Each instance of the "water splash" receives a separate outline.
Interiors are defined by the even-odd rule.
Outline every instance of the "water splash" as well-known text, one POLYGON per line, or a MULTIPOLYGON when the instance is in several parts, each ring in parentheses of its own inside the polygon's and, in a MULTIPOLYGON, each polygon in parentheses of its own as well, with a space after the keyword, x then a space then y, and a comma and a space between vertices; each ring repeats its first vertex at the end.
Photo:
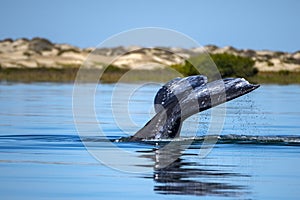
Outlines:
POLYGON ((208 136, 184 137, 177 138, 173 139, 158 139, 144 140, 140 142, 127 142, 130 137, 125 137, 119 138, 118 136, 114 136, 107 138, 99 137, 95 136, 85 137, 80 138, 79 136, 71 135, 6 135, 0 136, 0 143, 12 144, 17 142, 21 144, 40 144, 52 146, 56 144, 60 146, 63 144, 66 146, 70 146, 77 147, 82 146, 82 141, 93 142, 106 142, 108 138, 108 140, 112 142, 119 143, 143 143, 153 145, 163 145, 172 141, 174 142, 183 143, 187 141, 192 141, 192 145, 197 145, 202 143, 205 138, 215 140, 213 139, 217 139, 217 144, 221 145, 224 144, 229 144, 252 145, 272 145, 279 146, 277 145, 290 146, 300 146, 300 136, 293 136, 295 135, 287 136, 277 136, 273 135, 269 136, 242 135, 231 134, 227 135, 223 135, 217 136, 212 135, 208 136))

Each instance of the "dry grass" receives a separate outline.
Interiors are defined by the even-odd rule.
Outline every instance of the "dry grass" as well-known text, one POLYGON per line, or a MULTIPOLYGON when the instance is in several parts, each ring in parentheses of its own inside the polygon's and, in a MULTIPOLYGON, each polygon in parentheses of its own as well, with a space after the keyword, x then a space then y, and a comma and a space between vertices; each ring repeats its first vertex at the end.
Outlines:
MULTIPOLYGON (((77 75, 78 68, 66 68, 62 69, 50 68, 35 68, 31 69, 27 68, 13 68, 9 69, 0 69, 0 81, 15 82, 24 82, 28 83, 35 82, 66 82, 73 83, 77 75)), ((180 74, 173 71, 168 70, 164 69, 158 69, 156 70, 130 70, 132 71, 124 70, 108 70, 104 72, 100 79, 101 82, 106 83, 114 83, 119 81, 124 82, 166 82, 172 78, 180 76, 180 74)), ((251 77, 245 77, 248 81, 255 83, 262 83, 285 84, 300 84, 300 72, 295 72, 281 71, 279 72, 261 72, 251 77)), ((87 70, 85 74, 84 80, 87 82, 94 79, 89 77, 95 77, 95 75, 99 74, 99 70, 87 70)))
MULTIPOLYGON (((0 81, 13 82, 23 82, 27 83, 36 82, 65 82, 70 83, 74 82, 78 72, 78 68, 65 68, 61 69, 53 68, 11 68, 9 69, 0 69, 0 81)), ((174 73, 167 70, 160 69, 162 70, 130 70, 132 71, 124 70, 108 70, 104 72, 99 80, 104 83, 114 83, 119 81, 124 82, 165 82, 175 77, 177 77, 181 74, 174 73)), ((85 82, 92 82, 99 73, 100 75, 100 71, 96 69, 92 69, 88 70, 85 70, 82 76, 82 80, 85 82)))

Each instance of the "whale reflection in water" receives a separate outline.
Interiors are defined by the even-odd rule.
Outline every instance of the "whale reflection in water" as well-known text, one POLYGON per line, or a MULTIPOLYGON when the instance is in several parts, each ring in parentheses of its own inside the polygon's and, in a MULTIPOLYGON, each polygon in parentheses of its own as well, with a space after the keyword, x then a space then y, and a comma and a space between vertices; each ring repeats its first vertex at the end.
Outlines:
MULTIPOLYGON (((153 177, 146 177, 149 178, 153 178, 155 182, 154 191, 160 194, 186 195, 203 196, 212 196, 235 197, 241 196, 249 193, 247 186, 243 185, 234 184, 232 180, 235 179, 241 179, 244 183, 249 177, 249 175, 242 174, 234 172, 233 171, 236 166, 217 164, 216 165, 202 164, 198 161, 205 161, 202 159, 193 159, 192 162, 189 158, 195 158, 199 154, 193 153, 185 153, 186 145, 178 144, 172 144, 167 148, 154 149, 148 152, 143 152, 142 157, 152 158, 154 165, 153 177), (169 159, 173 159, 176 161, 169 163, 169 159)), ((198 148, 192 144, 188 150, 197 150, 198 148)))

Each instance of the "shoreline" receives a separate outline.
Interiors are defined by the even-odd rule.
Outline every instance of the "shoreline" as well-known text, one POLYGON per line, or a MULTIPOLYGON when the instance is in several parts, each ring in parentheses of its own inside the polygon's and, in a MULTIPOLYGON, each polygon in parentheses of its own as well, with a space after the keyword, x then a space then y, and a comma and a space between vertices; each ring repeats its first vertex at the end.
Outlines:
POLYGON ((300 51, 290 53, 277 51, 242 49, 237 49, 230 46, 224 47, 220 47, 213 45, 208 45, 203 47, 187 49, 174 47, 161 47, 145 48, 137 46, 122 46, 106 48, 80 48, 67 44, 56 44, 44 38, 37 38, 28 39, 24 38, 14 40, 10 39, 0 40, 0 81, 15 82, 74 82, 78 70, 83 65, 87 67, 87 77, 83 77, 84 80, 97 80, 96 75, 107 66, 106 70, 101 78, 101 82, 108 83, 116 83, 121 77, 123 82, 142 82, 146 81, 159 82, 165 82, 177 76, 190 76, 198 73, 191 64, 193 62, 200 66, 204 66, 201 72, 208 75, 210 70, 204 69, 213 60, 223 78, 228 77, 242 77, 254 83, 295 84, 300 84, 300 51), (171 74, 170 69, 176 72, 171 74), (131 72, 124 76, 126 72, 131 72))
MULTIPOLYGON (((14 82, 27 83, 42 82, 65 83, 74 83, 79 68, 64 68, 60 69, 56 68, 18 68, 0 69, 0 82, 14 82)), ((278 71, 280 72, 259 72, 255 75, 250 77, 243 77, 249 81, 249 82, 259 84, 300 84, 300 72, 278 71)), ((122 79, 122 82, 130 83, 147 81, 154 82, 164 82, 170 80, 173 76, 171 74, 163 75, 164 71, 162 70, 134 70, 135 74, 126 79, 122 79)), ((108 71, 104 72, 99 82, 106 83, 116 83, 128 70, 120 70, 118 71, 108 71)), ((87 70, 86 76, 95 76, 93 75, 100 72, 95 69, 87 70)))

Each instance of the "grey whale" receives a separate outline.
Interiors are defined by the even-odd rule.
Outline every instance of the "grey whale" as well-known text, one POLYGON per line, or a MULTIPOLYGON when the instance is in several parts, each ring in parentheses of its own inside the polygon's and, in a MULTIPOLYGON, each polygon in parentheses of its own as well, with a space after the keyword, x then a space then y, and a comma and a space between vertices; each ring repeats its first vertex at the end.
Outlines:
POLYGON ((209 82, 206 76, 200 75, 196 75, 183 78, 176 78, 168 82, 160 88, 155 97, 154 102, 156 115, 142 128, 134 135, 128 138, 127 141, 137 141, 153 139, 167 139, 179 137, 182 124, 185 119, 197 113, 208 109, 236 98, 246 94, 258 88, 260 86, 258 85, 251 84, 243 78, 229 78, 221 79, 209 82))

